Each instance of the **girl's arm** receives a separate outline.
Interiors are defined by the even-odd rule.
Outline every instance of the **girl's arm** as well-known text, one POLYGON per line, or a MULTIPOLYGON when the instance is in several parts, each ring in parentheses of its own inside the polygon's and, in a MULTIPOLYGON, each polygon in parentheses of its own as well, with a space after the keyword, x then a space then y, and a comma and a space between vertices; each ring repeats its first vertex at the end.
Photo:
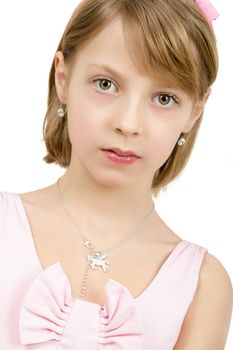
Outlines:
POLYGON ((199 284, 192 303, 189 308, 183 323, 178 340, 173 350, 224 350, 229 330, 231 318, 233 302, 233 292, 231 280, 227 272, 221 263, 213 256, 208 253, 206 253, 200 273, 199 284))

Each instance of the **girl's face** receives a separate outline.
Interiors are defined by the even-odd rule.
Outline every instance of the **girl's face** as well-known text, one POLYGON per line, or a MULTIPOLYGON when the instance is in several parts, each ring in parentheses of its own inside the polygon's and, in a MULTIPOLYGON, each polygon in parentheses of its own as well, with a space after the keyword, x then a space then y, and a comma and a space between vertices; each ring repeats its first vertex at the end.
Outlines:
POLYGON ((56 82, 57 92, 61 102, 67 105, 68 117, 68 128, 72 151, 70 169, 75 172, 77 177, 86 174, 100 183, 110 186, 132 186, 150 189, 155 172, 163 165, 170 155, 182 132, 188 132, 203 111, 203 104, 194 105, 189 97, 185 92, 174 87, 165 76, 160 75, 156 78, 140 72, 136 69, 131 60, 125 42, 121 20, 117 19, 109 25, 84 48, 78 54, 67 91, 65 93, 66 69, 61 51, 56 53, 56 82), (108 159, 103 149, 118 148, 124 151, 132 151, 140 157, 137 161, 131 164, 117 164, 108 159))

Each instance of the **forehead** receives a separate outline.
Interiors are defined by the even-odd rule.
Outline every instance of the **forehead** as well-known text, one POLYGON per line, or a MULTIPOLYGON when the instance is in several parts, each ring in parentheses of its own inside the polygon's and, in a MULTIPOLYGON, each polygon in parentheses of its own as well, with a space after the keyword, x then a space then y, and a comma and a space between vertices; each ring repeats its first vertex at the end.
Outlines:
POLYGON ((121 19, 116 19, 110 23, 84 46, 78 53, 76 61, 77 70, 83 69, 93 71, 102 70, 112 74, 120 78, 121 80, 126 79, 131 76, 146 78, 154 83, 158 82, 158 81, 167 87, 175 87, 181 89, 181 86, 171 73, 158 67, 157 69, 152 70, 147 63, 141 64, 141 60, 137 60, 133 54, 126 40, 124 30, 121 19))

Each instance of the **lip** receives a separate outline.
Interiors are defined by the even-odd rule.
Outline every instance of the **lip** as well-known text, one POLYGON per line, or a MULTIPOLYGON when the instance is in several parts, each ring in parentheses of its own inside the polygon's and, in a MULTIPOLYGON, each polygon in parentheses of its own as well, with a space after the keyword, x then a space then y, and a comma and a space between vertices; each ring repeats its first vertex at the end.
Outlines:
POLYGON ((111 151, 115 153, 120 156, 133 156, 139 158, 141 157, 139 156, 132 151, 122 151, 121 149, 115 148, 110 148, 108 149, 102 149, 105 151, 111 151))
POLYGON ((138 161, 140 157, 134 156, 135 155, 125 156, 125 155, 123 156, 118 154, 111 150, 104 150, 104 149, 102 150, 108 160, 116 164, 123 165, 129 165, 134 163, 138 161))

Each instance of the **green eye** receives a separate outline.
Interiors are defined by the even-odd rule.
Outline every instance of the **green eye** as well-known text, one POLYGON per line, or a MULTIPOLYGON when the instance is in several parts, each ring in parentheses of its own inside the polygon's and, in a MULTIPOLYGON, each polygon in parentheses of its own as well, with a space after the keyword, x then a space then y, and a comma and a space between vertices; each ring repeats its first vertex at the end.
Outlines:
POLYGON ((95 87, 96 87, 96 91, 100 93, 109 92, 113 92, 113 93, 117 91, 117 88, 114 82, 109 79, 107 79, 104 77, 99 77, 99 78, 94 80, 93 82, 95 87), (115 91, 111 90, 112 87, 115 91))
POLYGON ((161 95, 157 98, 159 99, 159 103, 162 105, 166 105, 169 104, 169 103, 171 99, 172 98, 168 95, 161 95))
POLYGON ((107 80, 103 79, 101 80, 100 81, 99 86, 100 86, 102 90, 108 90, 110 88, 111 84, 111 82, 107 80))
POLYGON ((157 103, 160 107, 164 107, 164 109, 167 109, 175 105, 178 105, 179 103, 177 99, 173 94, 167 93, 161 93, 156 96, 155 97, 157 101, 157 103))

